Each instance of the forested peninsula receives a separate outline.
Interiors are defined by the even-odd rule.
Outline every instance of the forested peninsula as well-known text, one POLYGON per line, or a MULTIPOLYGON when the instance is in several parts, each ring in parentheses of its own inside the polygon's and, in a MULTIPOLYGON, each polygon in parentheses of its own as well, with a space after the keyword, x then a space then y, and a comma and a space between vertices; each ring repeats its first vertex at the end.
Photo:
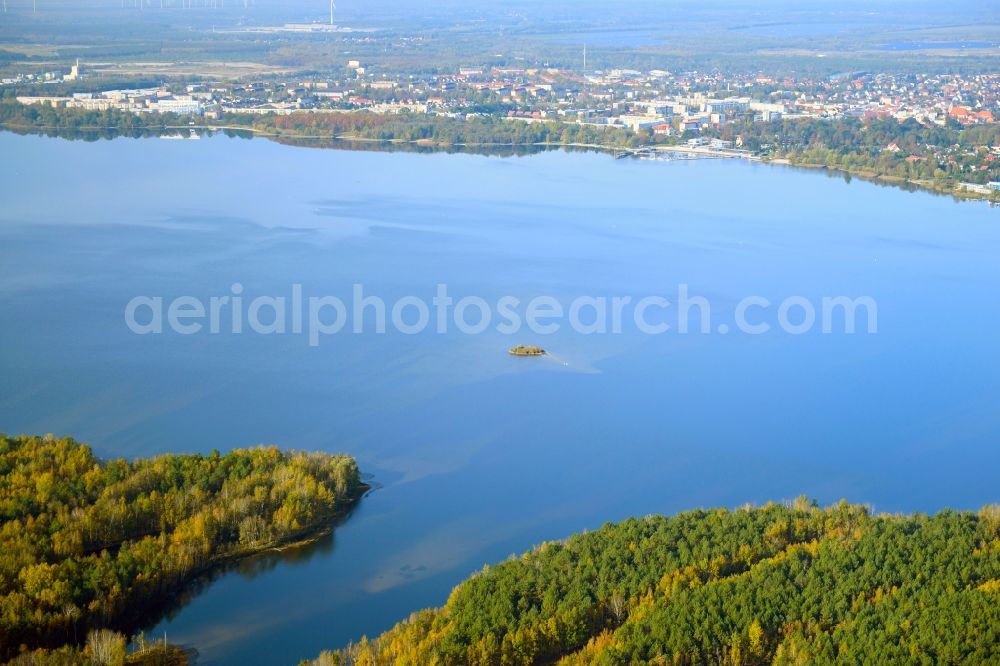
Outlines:
POLYGON ((163 663, 183 662, 184 654, 166 648, 157 659, 148 658, 153 651, 126 656, 124 632, 197 577, 235 559, 317 536, 346 514, 367 488, 361 481, 356 462, 349 456, 282 451, 273 447, 238 449, 224 455, 164 455, 144 460, 99 460, 90 448, 71 439, 0 435, 0 662, 12 659, 25 664, 100 664, 163 663))
POLYGON ((443 608, 420 611, 379 637, 319 656, 312 665, 518 665, 559 663, 564 666, 629 664, 741 666, 811 664, 1000 664, 1000 506, 989 506, 976 513, 944 511, 935 515, 875 515, 865 507, 842 503, 823 510, 802 498, 788 506, 773 504, 758 508, 698 510, 671 517, 655 516, 631 519, 558 542, 545 543, 526 554, 481 571, 454 589, 443 608))
MULTIPOLYGON (((802 498, 791 503, 635 518, 538 547, 521 556, 484 569, 455 588, 442 608, 418 611, 383 635, 317 656, 312 666, 597 664, 709 665, 876 664, 1000 664, 1000 506, 986 506, 978 512, 943 511, 933 516, 876 514, 866 507, 843 502, 824 509, 802 498)), ((344 456, 290 452, 264 447, 203 455, 165 455, 147 460, 99 460, 90 448, 70 439, 0 436, 0 658, 19 664, 184 664, 189 656, 170 645, 127 651, 124 630, 196 577, 231 560, 312 537, 345 513, 365 490, 354 459, 344 456)))

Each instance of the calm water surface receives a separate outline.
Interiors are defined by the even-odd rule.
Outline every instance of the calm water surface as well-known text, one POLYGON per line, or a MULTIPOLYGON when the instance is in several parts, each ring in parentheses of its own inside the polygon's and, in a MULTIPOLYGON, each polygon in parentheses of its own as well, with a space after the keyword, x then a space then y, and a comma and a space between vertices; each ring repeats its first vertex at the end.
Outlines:
POLYGON ((518 158, 319 151, 223 137, 200 141, 122 140, 88 143, 2 134, 0 140, 0 431, 72 434, 106 455, 137 456, 271 443, 287 447, 350 452, 381 486, 331 538, 282 560, 258 559, 215 579, 150 630, 198 647, 204 664, 290 663, 385 628, 417 608, 443 603, 451 586, 481 566, 538 543, 630 515, 809 495, 829 503, 843 497, 893 511, 975 508, 999 498, 1000 304, 1000 212, 986 206, 784 168, 725 161, 654 163, 558 152, 518 158), (409 293, 429 299, 440 282, 458 297, 621 295, 675 295, 680 282, 710 299, 722 318, 744 296, 872 296, 879 304, 878 335, 623 335, 585 336, 565 331, 551 336, 340 334, 311 349, 302 335, 131 335, 123 321, 124 304, 135 295, 225 295, 235 281, 250 295, 287 295, 295 282, 309 294, 349 295, 353 282, 390 300, 409 293), (530 360, 507 357, 507 345, 541 342, 554 357, 530 360))

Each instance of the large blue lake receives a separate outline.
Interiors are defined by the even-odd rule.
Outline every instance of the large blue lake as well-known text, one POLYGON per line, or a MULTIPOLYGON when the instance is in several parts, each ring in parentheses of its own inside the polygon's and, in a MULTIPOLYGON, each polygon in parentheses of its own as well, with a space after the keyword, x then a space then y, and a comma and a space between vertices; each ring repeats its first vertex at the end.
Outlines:
POLYGON ((0 144, 0 431, 71 434, 105 455, 131 457, 272 443, 285 447, 351 452, 379 486, 330 539, 281 559, 258 559, 217 578, 150 630, 199 648, 203 664, 290 663, 383 629, 417 608, 443 603, 451 587, 476 569, 536 544, 627 516, 809 495, 826 504, 844 498, 887 511, 975 508, 996 500, 1000 479, 1000 212, 988 206, 786 168, 733 161, 647 162, 560 151, 515 158, 317 150, 220 137, 198 141, 119 140, 88 143, 1 134, 0 144), (135 295, 200 298, 229 294, 238 281, 245 297, 287 296, 295 283, 307 294, 349 296, 355 283, 390 301, 409 294, 429 300, 441 283, 457 298, 620 296, 676 295, 681 283, 712 303, 712 334, 646 335, 627 325, 621 334, 585 335, 565 327, 553 335, 484 333, 337 333, 311 348, 305 335, 132 333, 125 324, 124 307, 135 295), (868 296, 878 303, 878 333, 718 333, 743 297, 819 299, 868 296), (552 355, 538 360, 510 357, 506 347, 522 342, 544 345, 552 355))

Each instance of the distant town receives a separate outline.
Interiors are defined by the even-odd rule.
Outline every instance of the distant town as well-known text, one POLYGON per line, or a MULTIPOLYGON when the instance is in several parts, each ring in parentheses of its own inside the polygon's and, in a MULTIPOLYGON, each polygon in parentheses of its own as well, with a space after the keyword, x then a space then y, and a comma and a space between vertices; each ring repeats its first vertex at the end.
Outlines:
MULTIPOLYGON (((216 117, 223 113, 282 114, 327 110, 352 110, 379 113, 422 113, 455 117, 468 115, 467 107, 491 104, 507 107, 506 117, 527 120, 553 119, 595 125, 620 126, 667 135, 699 130, 747 118, 766 122, 783 117, 837 118, 842 117, 892 118, 944 125, 949 119, 964 125, 993 122, 1000 111, 1000 74, 908 76, 860 72, 844 73, 820 80, 778 79, 764 75, 725 75, 721 73, 615 70, 582 73, 550 68, 500 69, 464 67, 450 74, 399 77, 372 71, 360 60, 346 60, 342 77, 314 79, 203 82, 179 89, 174 85, 138 90, 112 90, 68 96, 19 96, 20 103, 61 105, 92 110, 116 109, 135 112, 168 112, 216 117)), ((77 62, 66 70, 20 75, 0 81, 5 86, 79 81, 87 76, 87 67, 77 62)))

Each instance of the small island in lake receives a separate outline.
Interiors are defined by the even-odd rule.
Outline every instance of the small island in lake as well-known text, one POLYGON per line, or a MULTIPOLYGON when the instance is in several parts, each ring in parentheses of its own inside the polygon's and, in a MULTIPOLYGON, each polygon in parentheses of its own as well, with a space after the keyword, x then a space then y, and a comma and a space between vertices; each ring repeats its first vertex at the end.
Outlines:
POLYGON ((509 354, 516 356, 541 356, 546 355, 547 352, 541 347, 529 345, 519 345, 509 349, 509 354))

